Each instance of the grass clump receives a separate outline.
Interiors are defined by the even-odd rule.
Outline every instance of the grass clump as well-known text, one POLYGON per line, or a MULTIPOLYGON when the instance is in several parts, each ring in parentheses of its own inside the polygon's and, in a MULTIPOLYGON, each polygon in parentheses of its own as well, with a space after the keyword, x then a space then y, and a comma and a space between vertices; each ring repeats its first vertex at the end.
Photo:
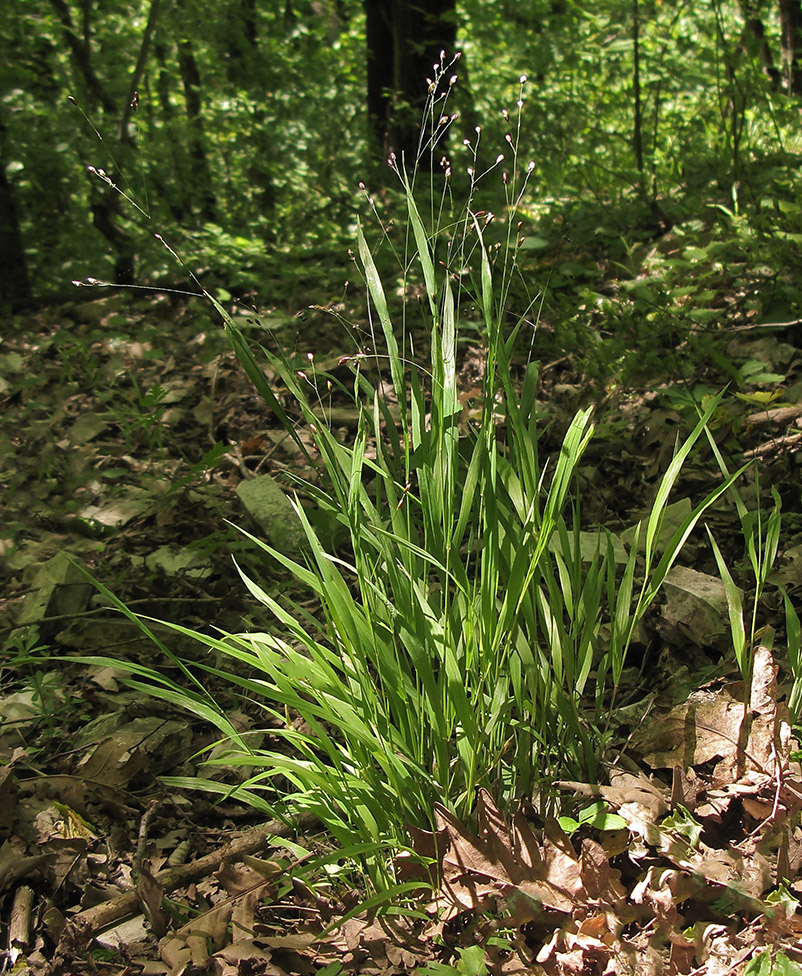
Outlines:
POLYGON ((406 210, 407 248, 402 260, 403 294, 414 281, 421 292, 428 363, 417 362, 404 298, 394 309, 364 232, 357 230, 357 255, 365 279, 373 353, 344 357, 352 379, 332 374, 327 382, 359 412, 353 441, 341 444, 329 424, 318 375, 314 384, 281 354, 251 347, 230 315, 210 294, 238 356, 266 402, 296 437, 298 421, 312 433, 321 481, 302 487, 305 498, 340 528, 348 542, 336 551, 326 547, 298 498, 295 507, 307 541, 303 554, 294 555, 254 539, 270 558, 284 567, 315 603, 276 597, 240 570, 245 585, 276 619, 270 632, 206 636, 173 624, 237 666, 202 664, 200 670, 233 683, 269 716, 270 734, 263 739, 238 732, 193 671, 183 665, 183 683, 137 665, 127 665, 134 685, 212 721, 231 746, 217 763, 244 767, 244 782, 235 789, 210 778, 171 779, 172 784, 236 795, 273 815, 312 812, 345 850, 360 857, 377 889, 396 890, 389 852, 407 845, 409 826, 430 828, 437 801, 462 820, 470 817, 478 787, 487 788, 502 805, 540 793, 548 804, 548 784, 559 778, 595 777, 606 742, 606 724, 634 631, 700 515, 733 481, 727 477, 657 549, 670 490, 719 401, 713 401, 676 454, 659 487, 650 516, 638 530, 623 565, 617 563, 611 533, 599 532, 589 554, 581 533, 574 477, 593 432, 590 408, 576 412, 553 456, 542 457, 535 362, 516 367, 512 353, 528 321, 524 315, 506 329, 508 292, 517 253, 515 211, 525 179, 502 178, 508 193, 507 246, 492 248, 484 240, 490 217, 476 213, 473 172, 467 205, 457 220, 447 220, 448 173, 441 198, 423 218, 413 180, 396 164, 406 210), (468 421, 463 414, 457 352, 464 325, 476 342, 478 309, 483 357, 480 403, 468 421), (260 358, 282 379, 291 407, 266 381, 260 358), (508 255, 494 268, 492 254, 508 255))

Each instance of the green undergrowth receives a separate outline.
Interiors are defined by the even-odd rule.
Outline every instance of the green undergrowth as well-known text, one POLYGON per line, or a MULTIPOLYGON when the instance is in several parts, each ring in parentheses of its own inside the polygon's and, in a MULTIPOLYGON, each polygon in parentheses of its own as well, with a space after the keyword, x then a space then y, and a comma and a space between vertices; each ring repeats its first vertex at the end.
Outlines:
MULTIPOLYGON (((294 507, 306 541, 297 551, 276 548, 251 535, 270 568, 283 567, 296 586, 282 595, 238 565, 241 582, 269 612, 273 625, 260 632, 204 634, 173 623, 169 628, 210 651, 202 661, 185 662, 103 586, 106 597, 150 635, 182 678, 134 663, 108 662, 127 671, 129 684, 215 725, 227 747, 207 757, 197 776, 166 779, 167 784, 243 800, 271 816, 315 815, 385 900, 408 889, 396 883, 393 855, 410 844, 410 827, 432 829, 438 802, 463 821, 470 821, 478 788, 487 788, 502 806, 534 798, 544 812, 556 810, 551 784, 560 778, 596 780, 611 745, 610 722, 633 636, 703 512, 732 489, 740 471, 728 472, 720 455, 721 479, 671 533, 663 530, 669 498, 686 461, 708 433, 722 396, 705 399, 659 482, 650 511, 624 547, 604 528, 585 534, 577 473, 594 431, 591 407, 576 412, 552 452, 543 448, 531 301, 512 319, 510 298, 522 254, 516 219, 532 164, 521 165, 514 150, 504 181, 508 204, 488 243, 494 215, 481 209, 473 175, 466 202, 455 207, 446 175, 421 187, 399 161, 391 160, 403 191, 405 236, 391 288, 362 227, 357 230, 355 256, 364 281, 367 308, 357 348, 327 373, 309 356, 302 370, 268 340, 246 334, 215 295, 205 292, 254 387, 318 473, 315 481, 298 481, 294 507), (482 351, 478 403, 468 412, 457 351, 466 334, 482 351), (265 720, 242 732, 207 688, 229 683, 265 720), (356 433, 344 444, 330 418, 334 398, 357 411, 356 433), (425 321, 425 343, 412 341, 425 321)), ((747 674, 755 628, 752 621, 739 644, 739 662, 747 674)), ((779 516, 770 521, 764 549, 776 551, 779 516)), ((759 582, 765 582, 768 555, 754 549, 759 582)), ((739 508, 747 536, 749 516, 739 508)))

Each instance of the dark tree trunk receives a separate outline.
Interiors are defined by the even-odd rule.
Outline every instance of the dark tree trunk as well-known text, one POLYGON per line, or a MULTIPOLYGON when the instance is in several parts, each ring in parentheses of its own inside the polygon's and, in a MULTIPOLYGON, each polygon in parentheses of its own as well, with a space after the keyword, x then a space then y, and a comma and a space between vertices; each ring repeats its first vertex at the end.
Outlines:
POLYGON ((164 121, 169 125, 173 118, 174 114, 171 100, 172 84, 171 74, 167 62, 169 52, 167 44, 157 42, 154 46, 154 52, 158 67, 155 84, 159 107, 164 121))
POLYGON ((119 196, 116 191, 105 186, 97 192, 96 177, 92 175, 94 195, 90 205, 94 226, 108 242, 115 254, 114 275, 115 283, 123 285, 133 284, 135 280, 135 255, 134 246, 129 234, 119 226, 119 196))
POLYGON ((775 67, 770 45, 767 40, 765 26, 760 13, 760 4, 747 0, 741 0, 740 5, 745 24, 745 30, 743 38, 744 49, 749 53, 753 51, 757 53, 764 74, 770 79, 771 85, 774 90, 779 89, 781 81, 781 72, 775 67))
MULTIPOLYGON (((633 109, 634 113, 633 128, 633 146, 636 165, 642 184, 644 167, 643 148, 640 54, 640 19, 639 0, 633 0, 633 23, 632 28, 633 50, 633 109)), ((641 191, 644 192, 645 188, 641 184, 641 191)))
MULTIPOLYGON (((32 296, 18 213, 13 188, 6 176, 5 165, 0 156, 0 306, 22 306, 29 302, 32 296)), ((0 142, 3 137, 4 130, 0 127, 0 142)))
MULTIPOLYGON (((258 13, 256 0, 240 0, 234 8, 228 36, 227 67, 228 80, 233 86, 242 88, 253 96, 254 105, 251 132, 252 147, 251 162, 247 171, 247 177, 261 213, 268 214, 274 210, 276 199, 270 164, 271 151, 270 140, 270 129, 265 108, 262 55, 259 48, 258 13)), ((285 10, 285 18, 294 18, 294 13, 289 3, 285 10)))
POLYGON ((456 0, 364 0, 366 15, 367 67, 367 105, 374 142, 386 153, 392 152, 410 168, 418 161, 422 113, 428 93, 427 79, 433 79, 434 65, 440 63, 441 52, 445 50, 447 59, 453 57, 456 37, 456 0))
POLYGON ((133 144, 132 136, 129 130, 129 124, 138 102, 138 89, 147 60, 157 21, 160 7, 162 0, 151 0, 148 18, 142 38, 136 64, 129 80, 129 86, 118 126, 118 137, 121 143, 133 144))
MULTIPOLYGON (((102 177, 102 185, 98 185, 98 171, 89 170, 93 184, 91 208, 94 225, 115 251, 115 279, 118 284, 131 284, 134 280, 135 254, 132 240, 129 234, 119 226, 120 206, 121 197, 117 188, 122 182, 121 172, 112 172, 102 177)), ((86 0, 82 4, 81 37, 73 22, 71 12, 65 0, 49 0, 60 19, 66 41, 70 49, 73 71, 82 79, 89 98, 102 105, 107 114, 116 114, 115 102, 96 74, 91 58, 91 20, 92 4, 86 0)), ((117 135, 121 151, 133 145, 129 122, 138 102, 137 90, 146 64, 162 0, 150 0, 148 18, 144 29, 136 62, 130 77, 128 91, 119 117, 117 135)), ((118 162, 124 162, 124 154, 117 152, 118 162)))
MULTIPOLYGON (((72 16, 69 8, 64 0, 50 0, 61 22, 65 40, 71 52, 71 63, 76 74, 82 80, 88 95, 94 104, 101 104, 107 112, 113 113, 116 107, 114 101, 103 86, 98 78, 92 65, 90 48, 87 42, 79 36, 72 20, 72 16)), ((89 35, 88 24, 84 22, 82 30, 85 38, 89 35)), ((86 107, 91 109, 92 105, 86 107)))
POLYGON ((228 47, 227 54, 227 75, 230 83, 237 84, 244 77, 248 76, 256 66, 254 61, 258 46, 258 36, 256 0, 239 0, 238 5, 233 8, 227 38, 228 47))
POLYGON ((192 190, 197 195, 203 220, 210 222, 215 220, 216 201, 213 189, 212 179, 205 148, 205 137, 200 94, 201 88, 201 79, 191 42, 187 40, 178 41, 178 54, 179 68, 184 86, 186 110, 190 128, 189 145, 189 153, 194 165, 194 178, 192 182, 192 190))
POLYGON ((782 34, 783 67, 787 89, 791 94, 802 95, 802 3, 798 0, 779 0, 779 6, 782 34))

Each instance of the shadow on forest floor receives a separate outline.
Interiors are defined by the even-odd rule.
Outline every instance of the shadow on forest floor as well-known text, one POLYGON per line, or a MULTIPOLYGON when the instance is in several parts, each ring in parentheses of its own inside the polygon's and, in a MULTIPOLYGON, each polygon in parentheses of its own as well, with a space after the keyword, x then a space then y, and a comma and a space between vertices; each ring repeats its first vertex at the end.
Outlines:
MULTIPOLYGON (((115 670, 57 661, 76 652, 155 664, 158 649, 96 593, 70 560, 84 566, 136 612, 203 630, 267 626, 232 566, 231 555, 275 592, 290 584, 226 520, 254 528, 236 488, 266 475, 286 491, 316 474, 249 385, 210 311, 158 298, 131 301, 117 295, 43 311, 15 322, 0 345, 0 459, 3 483, 0 718, 0 887, 6 920, 27 913, 30 935, 8 935, 11 966, 27 957, 30 972, 74 973, 86 966, 103 973, 393 972, 453 962, 462 973, 533 971, 534 959, 548 973, 591 971, 581 966, 642 965, 660 950, 678 973, 709 965, 711 959, 746 960, 764 943, 794 946, 799 925, 793 886, 777 888, 777 879, 795 877, 802 863, 797 836, 802 783, 795 763, 768 640, 751 706, 755 721, 745 747, 733 712, 744 695, 733 676, 726 607, 711 551, 698 531, 683 550, 682 567, 638 643, 641 657, 622 683, 621 731, 629 761, 603 785, 565 784, 565 812, 577 816, 575 838, 550 820, 539 840, 519 821, 508 826, 487 796, 478 836, 443 816, 452 855, 440 863, 441 891, 423 897, 421 918, 376 919, 367 911, 321 934, 360 900, 341 870, 324 881, 306 876, 289 837, 319 852, 328 848, 312 824, 259 826, 254 810, 163 787, 160 775, 192 775, 215 740, 200 722, 127 688, 115 670), (623 818, 624 831, 597 830, 584 811, 599 797, 623 818), (771 916, 765 894, 779 891, 771 916)), ((621 534, 646 512, 679 435, 696 420, 692 389, 660 383, 645 391, 596 390, 566 362, 542 375, 539 393, 547 446, 581 401, 598 400, 597 429, 583 466, 583 521, 621 534)), ((783 500, 784 528, 774 581, 799 596, 802 555, 798 458, 802 396, 798 351, 770 337, 745 334, 721 342, 734 362, 781 363, 786 382, 783 398, 761 407, 764 384, 725 398, 713 422, 717 441, 734 464, 756 457, 765 486, 775 485, 783 500)), ((335 370, 341 352, 325 317, 270 311, 263 318, 302 367, 335 370)), ((675 504, 707 492, 720 476, 711 455, 703 450, 685 466, 675 504)), ((721 503, 708 519, 731 567, 743 564, 743 542, 735 512, 721 503)), ((352 435, 356 416, 333 398, 323 405, 344 442, 352 435)), ((463 423, 471 423, 474 347, 464 348, 463 423)), ((256 719, 250 703, 219 689, 232 719, 247 727, 256 719)), ((782 632, 782 606, 768 598, 760 619, 782 632)), ((287 514, 261 515, 259 530, 270 534, 287 514)), ((716 388, 716 376, 699 376, 695 394, 716 388)))

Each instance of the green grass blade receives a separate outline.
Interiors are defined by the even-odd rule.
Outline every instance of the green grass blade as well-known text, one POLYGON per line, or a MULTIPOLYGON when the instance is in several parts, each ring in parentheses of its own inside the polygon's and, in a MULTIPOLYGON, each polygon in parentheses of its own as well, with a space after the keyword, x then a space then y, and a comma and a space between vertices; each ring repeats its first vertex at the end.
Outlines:
POLYGON ((707 532, 725 591, 727 602, 730 627, 736 661, 748 688, 751 680, 751 670, 750 649, 748 648, 744 621, 743 605, 740 593, 734 581, 724 558, 710 528, 706 526, 707 532))
POLYGON ((691 433, 674 456, 662 479, 646 525, 645 546, 646 572, 650 569, 655 549, 655 544, 659 537, 666 506, 671 492, 683 466, 700 436, 707 428, 709 421, 719 404, 722 394, 713 397, 691 433))
POLYGON ((789 698, 788 706, 792 721, 798 722, 802 708, 802 629, 799 616, 786 590, 780 587, 784 603, 786 628, 787 650, 793 681, 792 689, 789 698))
POLYGON ((359 255, 364 271, 369 294, 378 315, 388 355, 393 386, 403 416, 405 412, 406 396, 406 385, 404 378, 402 359, 388 309, 387 301, 382 281, 360 224, 357 228, 357 243, 359 255))
POLYGON ((438 294, 434 264, 432 257, 428 236, 426 232, 410 185, 405 178, 404 186, 410 223, 412 227, 418 257, 423 274, 425 287, 433 320, 436 324, 438 320, 438 294))

